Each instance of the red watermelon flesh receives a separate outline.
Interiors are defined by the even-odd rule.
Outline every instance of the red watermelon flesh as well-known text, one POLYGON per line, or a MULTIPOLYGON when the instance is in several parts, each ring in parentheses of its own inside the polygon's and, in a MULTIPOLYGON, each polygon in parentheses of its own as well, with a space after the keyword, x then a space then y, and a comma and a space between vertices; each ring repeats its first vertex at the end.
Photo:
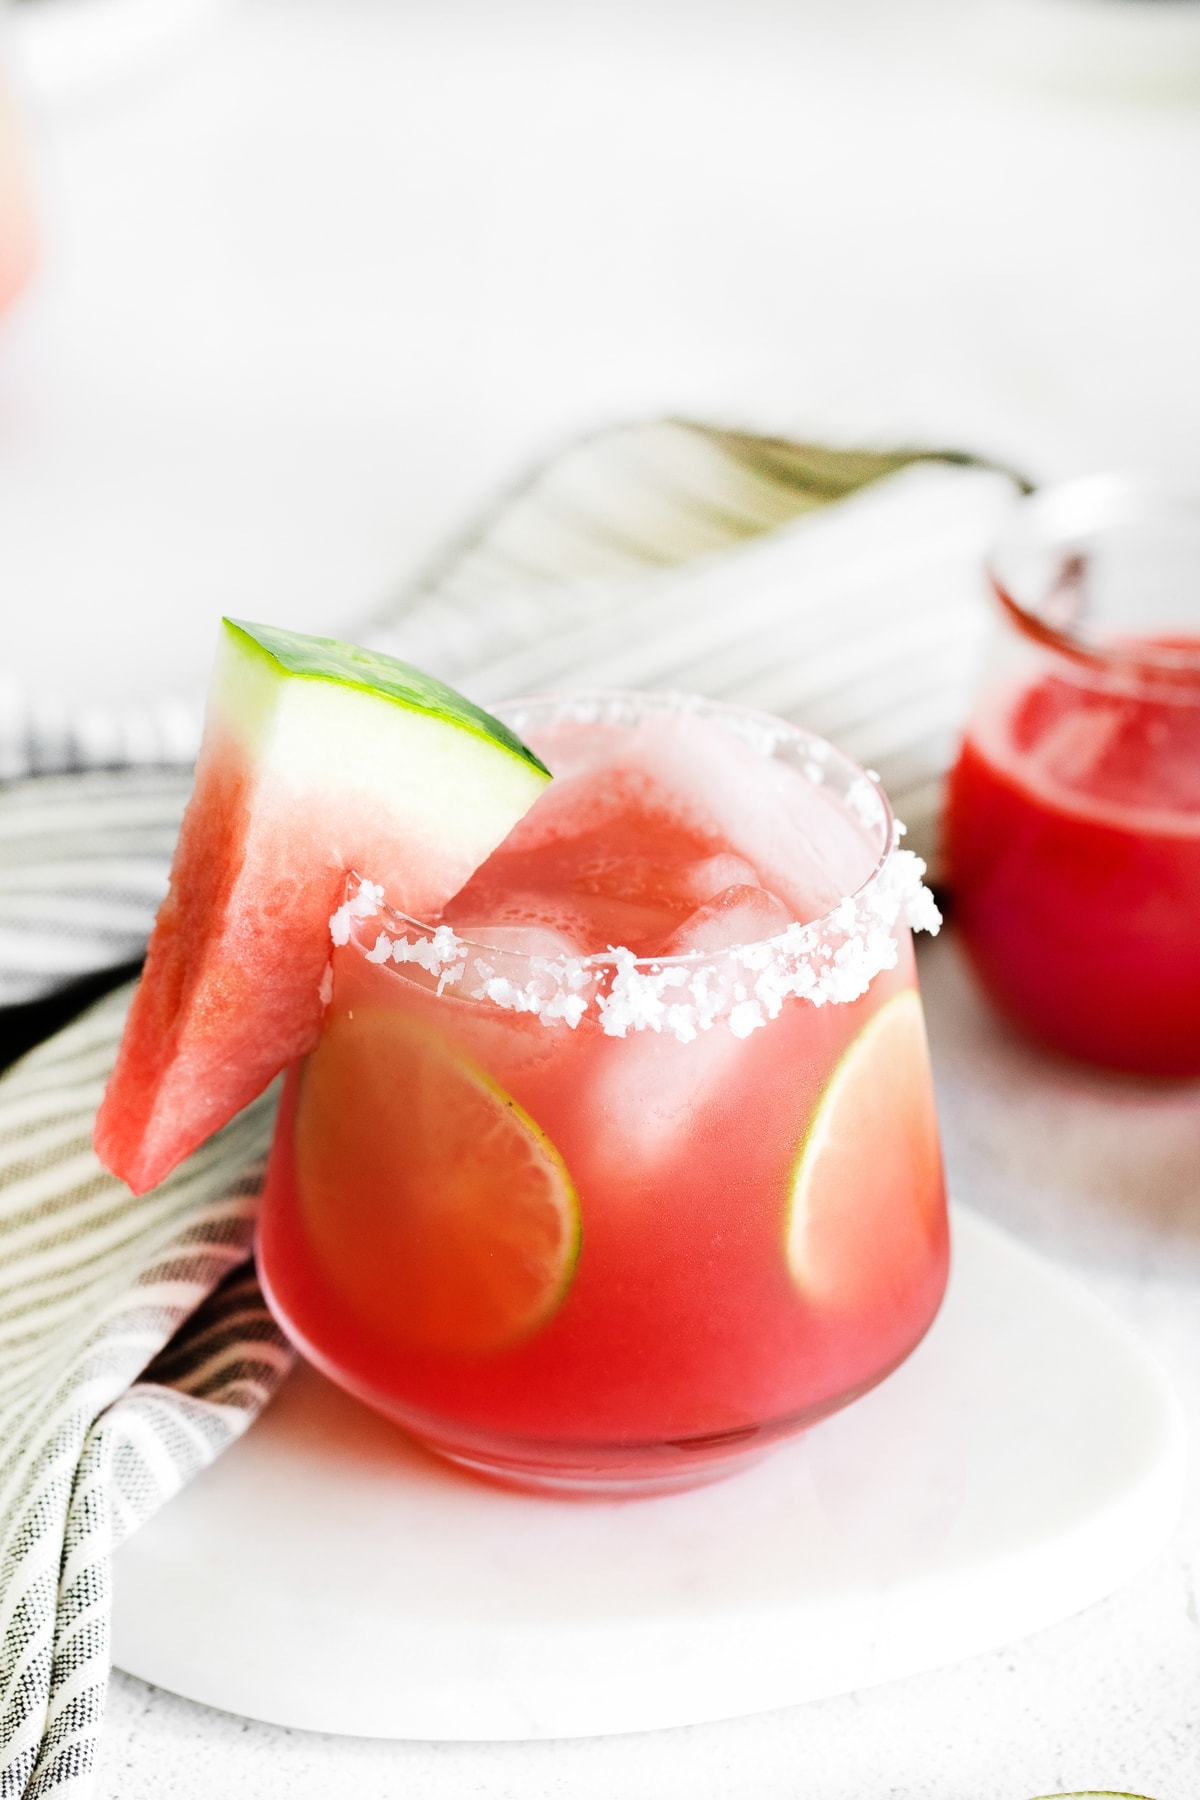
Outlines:
POLYGON ((391 659, 324 640, 225 621, 210 693, 203 745, 171 872, 116 1063, 96 1121, 94 1145, 103 1163, 139 1194, 154 1185, 316 1041, 321 1015, 320 986, 329 955, 329 917, 341 901, 346 873, 353 868, 384 886, 390 903, 419 918, 437 913, 529 807, 550 777, 539 761, 500 724, 443 685, 391 659))

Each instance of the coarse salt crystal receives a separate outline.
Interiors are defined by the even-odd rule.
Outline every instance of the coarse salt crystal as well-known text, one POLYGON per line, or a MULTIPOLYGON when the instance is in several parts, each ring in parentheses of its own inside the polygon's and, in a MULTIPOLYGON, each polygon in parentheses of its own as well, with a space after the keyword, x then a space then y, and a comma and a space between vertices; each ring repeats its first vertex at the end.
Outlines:
POLYGON ((760 1006, 754 1001, 745 1000, 734 1006, 729 1016, 729 1027, 734 1036, 740 1039, 748 1037, 753 1031, 766 1023, 760 1006))
MULTIPOLYGON (((707 962, 686 958, 641 961, 628 948, 613 946, 599 956, 528 957, 480 948, 457 937, 449 926, 429 928, 388 915, 408 930, 394 939, 380 931, 365 956, 374 963, 416 964, 438 980, 438 993, 453 982, 470 998, 574 1029, 593 1008, 602 1032, 615 1038, 642 1031, 665 1032, 685 1044, 723 1021, 737 1037, 745 1037, 779 1015, 788 998, 816 1006, 849 1003, 865 992, 876 975, 897 965, 897 928, 937 932, 942 920, 932 896, 922 883, 926 865, 910 852, 894 849, 881 870, 858 894, 844 898, 826 917, 806 925, 794 923, 776 937, 725 951, 707 962)), ((383 907, 382 888, 366 883, 369 904, 359 906, 357 891, 329 920, 334 944, 348 943, 356 920, 376 915, 383 907)))
POLYGON ((384 890, 382 886, 367 880, 362 880, 355 894, 347 903, 352 917, 371 917, 377 913, 384 899, 384 890))

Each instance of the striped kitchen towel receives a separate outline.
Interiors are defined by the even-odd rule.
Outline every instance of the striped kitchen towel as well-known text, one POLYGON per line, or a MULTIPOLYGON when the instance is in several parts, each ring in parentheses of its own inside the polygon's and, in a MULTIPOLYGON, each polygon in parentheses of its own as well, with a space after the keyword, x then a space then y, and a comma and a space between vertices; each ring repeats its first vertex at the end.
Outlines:
MULTIPOLYGON (((988 622, 980 562, 1020 479, 958 452, 836 450, 669 420, 609 430, 558 455, 493 509, 451 553, 353 634, 437 674, 483 701, 580 686, 675 687, 773 711, 821 732, 880 775, 919 852, 932 854, 938 793, 967 705, 988 622)), ((157 699, 142 709, 106 715, 94 708, 72 724, 59 706, 0 687, 0 835, 0 1005, 34 999, 94 968, 115 967, 139 954, 162 893, 200 726, 199 700, 157 699)))
POLYGON ((126 987, 39 1047, 0 1079, 0 1739, 0 1796, 87 1794, 108 1678, 110 1558, 119 1541, 239 1434, 272 1392, 290 1360, 247 1263, 263 1161, 274 1109, 270 1095, 256 1102, 149 1194, 137 1200, 98 1164, 90 1143, 94 1113, 114 1056, 131 990, 126 987))
MULTIPOLYGON (((597 685, 685 687, 784 713, 829 734, 881 775, 927 845, 939 787, 965 707, 985 623, 979 560, 1014 487, 1011 478, 960 457, 834 451, 666 421, 606 433, 558 456, 359 634, 490 700, 523 691, 597 685)), ((91 1121, 113 1058, 128 996, 126 989, 103 1001, 0 1077, 0 1753, 0 1797, 87 1794, 108 1673, 109 1566, 112 1547, 243 1429, 280 1380, 289 1356, 262 1303, 247 1256, 274 1101, 265 1095, 151 1193, 137 1200, 101 1169, 90 1148, 91 1121)), ((163 890, 199 727, 199 707, 175 701, 138 714, 65 724, 60 711, 0 697, 0 942, 0 1004, 27 1001, 139 954, 163 890)))
POLYGON ((599 687, 675 689, 769 711, 816 730, 879 774, 916 850, 932 855, 940 787, 967 711, 990 619, 982 561, 1015 492, 1029 486, 1015 475, 958 453, 840 451, 673 421, 608 432, 561 455, 498 507, 462 544, 368 627, 364 641, 432 670, 485 704, 524 694, 599 687))

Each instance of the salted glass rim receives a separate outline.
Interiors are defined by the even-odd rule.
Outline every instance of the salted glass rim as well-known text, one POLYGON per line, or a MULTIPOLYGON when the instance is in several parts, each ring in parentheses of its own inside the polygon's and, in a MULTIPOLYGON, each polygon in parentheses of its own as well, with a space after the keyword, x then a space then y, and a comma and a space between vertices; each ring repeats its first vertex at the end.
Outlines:
POLYGON ((898 843, 900 832, 877 779, 817 734, 762 713, 696 697, 610 690, 509 702, 503 711, 514 730, 527 729, 531 711, 593 723, 682 709, 724 720, 727 727, 770 758, 786 743, 795 748, 797 772, 819 788, 834 767, 840 779, 834 791, 865 833, 876 832, 880 851, 863 881, 819 918, 747 943, 668 956, 639 956, 615 945, 589 955, 550 955, 480 943, 387 906, 383 888, 362 878, 329 923, 335 946, 353 944, 364 961, 420 966, 437 991, 575 1027, 593 1009, 604 1034, 618 1037, 650 1027, 689 1042, 721 1019, 741 1038, 777 1016, 789 997, 817 1005, 847 1003, 860 997, 884 969, 896 967, 902 933, 909 929, 938 930, 941 916, 922 880, 926 864, 898 843), (360 925, 383 914, 383 922, 369 950, 360 937, 360 925), (386 928, 393 920, 400 930, 393 938, 386 928))
POLYGON ((1070 562, 1084 556, 1088 540, 1098 545, 1107 531, 1160 517, 1195 522, 1200 553, 1200 494, 1185 485, 1138 474, 1101 474, 1047 485, 1017 499, 985 562, 986 578, 1005 616, 1024 635, 1069 660, 1098 672, 1143 679, 1183 678, 1187 685, 1200 682, 1200 646, 1111 642, 1091 637, 1075 623, 1057 622, 1044 616, 1044 609, 1070 580, 1070 562), (1007 560, 1031 548, 1050 555, 1058 550, 1067 582, 1033 598, 1021 598, 1019 584, 1004 568, 1007 560))
MULTIPOLYGON (((899 839, 905 827, 898 824, 877 772, 866 769, 822 735, 767 712, 673 690, 590 689, 567 693, 525 696, 488 704, 491 711, 512 729, 519 730, 509 715, 533 707, 631 703, 722 718, 736 717, 773 734, 778 741, 801 741, 820 747, 822 761, 839 760, 853 782, 867 781, 880 806, 878 826, 884 844, 867 877, 823 914, 803 924, 801 929, 816 933, 833 922, 840 908, 863 897, 875 884, 901 848, 899 839)), ((590 969, 623 966, 646 970, 673 967, 703 967, 717 964, 740 951, 779 941, 780 933, 714 951, 701 949, 668 956, 634 956, 632 952, 609 949, 571 959, 590 969)), ((455 927, 436 926, 389 904, 384 898, 380 909, 425 933, 448 929, 469 952, 481 952, 526 964, 548 960, 543 955, 484 943, 459 933, 455 927)), ((362 876, 355 870, 348 879, 361 882, 362 876)), ((865 833, 875 828, 860 820, 865 833)))

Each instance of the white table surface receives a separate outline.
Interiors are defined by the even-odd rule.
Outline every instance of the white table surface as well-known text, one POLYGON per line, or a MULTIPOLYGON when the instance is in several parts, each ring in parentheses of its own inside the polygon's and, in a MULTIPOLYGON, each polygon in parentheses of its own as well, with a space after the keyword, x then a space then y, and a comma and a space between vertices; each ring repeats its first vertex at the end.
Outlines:
MULTIPOLYGON (((1200 66, 1185 34, 1160 52, 1150 17, 1197 9, 1143 7, 1138 54, 1112 47, 1113 1, 1000 0, 612 0, 568 7, 562 0, 239 0, 114 75, 57 84, 11 30, 11 79, 24 81, 44 241, 41 276, 0 332, 0 586, 7 674, 71 705, 201 682, 217 608, 317 627, 351 622, 415 567, 496 485, 563 436, 614 419, 672 410, 783 430, 970 444, 1052 475, 1131 462, 1200 480, 1199 282, 1200 66)), ((96 1793, 104 1800, 326 1800, 467 1800, 718 1800, 1012 1800, 1096 1784, 1191 1800, 1200 1784, 1200 1514, 1193 1499, 1175 1546, 1145 1575, 1088 1615, 999 1653, 888 1687, 753 1719, 645 1737, 502 1747, 361 1743, 248 1724, 116 1676, 96 1793)), ((1079 1273, 1155 1347, 1200 1423, 1200 1092, 1143 1090, 1057 1067, 1016 1045, 982 1012, 945 941, 923 959, 950 1169, 957 1193, 1079 1273)))

